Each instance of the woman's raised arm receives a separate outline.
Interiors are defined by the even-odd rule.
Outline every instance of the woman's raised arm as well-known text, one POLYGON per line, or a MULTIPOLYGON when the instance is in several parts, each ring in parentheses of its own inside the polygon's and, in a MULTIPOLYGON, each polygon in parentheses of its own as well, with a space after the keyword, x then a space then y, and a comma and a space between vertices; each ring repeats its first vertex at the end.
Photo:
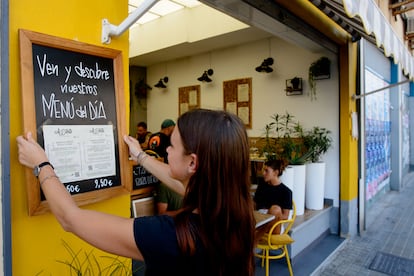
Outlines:
MULTIPOLYGON (((58 178, 52 166, 46 165, 39 170, 38 178, 42 189, 52 212, 65 231, 71 232, 92 245, 110 253, 139 260, 143 260, 143 256, 137 247, 135 241, 133 234, 133 219, 103 213, 79 208, 68 191, 58 178)), ((30 132, 25 136, 19 136, 16 138, 18 147, 18 157, 21 164, 31 168, 48 161, 46 154, 42 147, 33 139, 30 132)))
POLYGON ((175 191, 180 195, 184 195, 185 191, 184 185, 179 181, 171 177, 169 173, 169 165, 156 159, 146 155, 142 150, 138 142, 135 138, 131 136, 125 135, 124 138, 125 143, 128 145, 130 155, 134 161, 139 162, 139 160, 142 166, 162 182, 175 191))

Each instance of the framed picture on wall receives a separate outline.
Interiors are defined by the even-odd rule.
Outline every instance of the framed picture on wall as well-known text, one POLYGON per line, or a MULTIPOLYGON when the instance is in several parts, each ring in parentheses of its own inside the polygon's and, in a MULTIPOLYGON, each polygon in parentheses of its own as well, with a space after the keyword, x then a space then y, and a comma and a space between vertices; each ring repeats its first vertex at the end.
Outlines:
POLYGON ((244 123, 247 129, 252 127, 252 112, 251 108, 252 106, 251 102, 252 96, 252 78, 244 78, 242 79, 238 79, 226 81, 223 82, 223 108, 227 111, 236 114, 244 123))
POLYGON ((133 216, 135 217, 150 216, 155 214, 155 204, 154 197, 147 197, 143 198, 132 200, 132 206, 133 216))
POLYGON ((190 110, 195 109, 200 107, 200 85, 192 85, 194 86, 180 87, 179 90, 179 115, 181 115, 186 112, 190 110))

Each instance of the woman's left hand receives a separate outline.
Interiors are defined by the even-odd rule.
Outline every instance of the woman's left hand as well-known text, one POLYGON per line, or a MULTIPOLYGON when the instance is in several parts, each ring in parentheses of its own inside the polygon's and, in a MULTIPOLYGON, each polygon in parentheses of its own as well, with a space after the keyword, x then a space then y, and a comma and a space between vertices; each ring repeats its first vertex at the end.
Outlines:
POLYGON ((20 163, 30 168, 33 168, 43 162, 48 161, 48 159, 44 150, 32 137, 32 133, 28 132, 25 137, 22 135, 17 137, 16 139, 18 147, 18 158, 20 163))

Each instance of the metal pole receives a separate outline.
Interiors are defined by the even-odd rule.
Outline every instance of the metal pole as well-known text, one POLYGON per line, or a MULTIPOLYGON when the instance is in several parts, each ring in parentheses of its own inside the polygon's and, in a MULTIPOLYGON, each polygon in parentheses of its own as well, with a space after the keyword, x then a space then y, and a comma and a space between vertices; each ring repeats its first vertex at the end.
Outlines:
POLYGON ((363 94, 361 95, 355 95, 357 94, 352 95, 352 99, 355 100, 359 99, 368 95, 376 93, 381 91, 387 89, 397 86, 398 86, 405 83, 410 82, 410 79, 408 79, 397 83, 391 84, 382 88, 377 89, 363 94))

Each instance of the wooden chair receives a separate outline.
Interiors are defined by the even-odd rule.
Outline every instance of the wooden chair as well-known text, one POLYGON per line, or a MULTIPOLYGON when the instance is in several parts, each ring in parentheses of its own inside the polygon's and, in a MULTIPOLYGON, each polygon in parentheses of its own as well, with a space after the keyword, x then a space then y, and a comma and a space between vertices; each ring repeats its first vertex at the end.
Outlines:
POLYGON ((290 218, 286 220, 281 220, 274 223, 269 232, 264 235, 258 242, 259 243, 255 246, 262 251, 259 253, 255 253, 255 256, 262 259, 262 268, 266 260, 266 276, 270 275, 269 274, 269 259, 280 259, 286 257, 287 262, 290 275, 293 275, 293 272, 288 252, 287 246, 293 243, 295 241, 290 237, 289 232, 292 227, 296 217, 296 207, 294 202, 292 202, 293 211, 290 218), (278 235, 275 230, 278 228, 282 228, 282 232, 278 235), (285 227, 277 227, 279 226, 283 226, 285 227))

